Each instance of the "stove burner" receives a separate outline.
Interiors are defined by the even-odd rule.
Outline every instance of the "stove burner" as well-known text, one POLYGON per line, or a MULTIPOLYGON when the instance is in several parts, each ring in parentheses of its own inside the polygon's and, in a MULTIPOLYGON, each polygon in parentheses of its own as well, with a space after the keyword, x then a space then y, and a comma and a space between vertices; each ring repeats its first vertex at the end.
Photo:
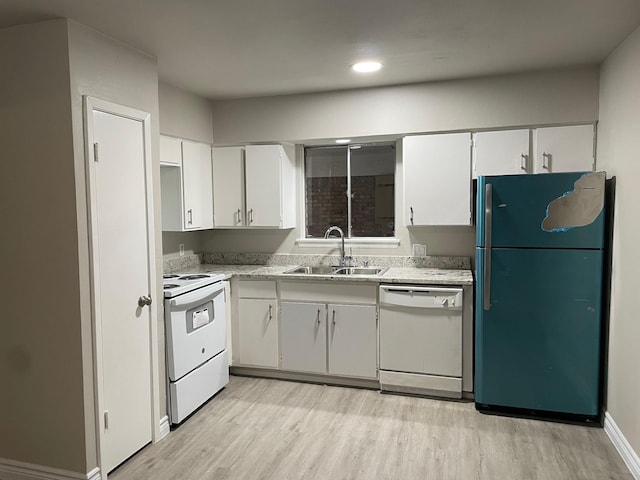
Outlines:
POLYGON ((163 289, 170 289, 178 287, 178 285, 176 284, 165 284, 164 286, 163 284, 163 289))
POLYGON ((164 274, 163 276, 163 280, 164 279, 178 278, 179 276, 180 275, 172 274, 164 274))
POLYGON ((209 278, 209 275, 201 274, 197 274, 199 275, 188 275, 180 277, 180 280, 194 280, 206 278, 209 278))

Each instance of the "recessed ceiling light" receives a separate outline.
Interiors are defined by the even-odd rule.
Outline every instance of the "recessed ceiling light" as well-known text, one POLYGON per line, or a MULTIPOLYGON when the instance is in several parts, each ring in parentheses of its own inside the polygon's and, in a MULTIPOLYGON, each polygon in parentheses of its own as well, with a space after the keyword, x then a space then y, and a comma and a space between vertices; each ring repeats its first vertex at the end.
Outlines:
POLYGON ((352 140, 348 139, 337 139, 336 138, 335 143, 340 144, 346 144, 350 142, 352 140))
POLYGON ((358 62, 351 66, 352 70, 356 72, 363 73, 368 73, 377 71, 382 68, 382 63, 375 61, 365 61, 363 62, 358 62))

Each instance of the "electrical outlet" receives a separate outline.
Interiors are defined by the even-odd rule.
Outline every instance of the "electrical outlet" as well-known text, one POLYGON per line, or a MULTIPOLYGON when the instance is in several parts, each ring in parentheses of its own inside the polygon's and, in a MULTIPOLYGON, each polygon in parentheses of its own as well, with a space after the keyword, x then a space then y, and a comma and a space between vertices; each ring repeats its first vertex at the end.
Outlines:
POLYGON ((426 257, 427 253, 427 248, 426 244, 412 244, 412 256, 417 257, 426 257))
POLYGON ((184 244, 179 244, 179 254, 180 256, 184 256, 184 244))

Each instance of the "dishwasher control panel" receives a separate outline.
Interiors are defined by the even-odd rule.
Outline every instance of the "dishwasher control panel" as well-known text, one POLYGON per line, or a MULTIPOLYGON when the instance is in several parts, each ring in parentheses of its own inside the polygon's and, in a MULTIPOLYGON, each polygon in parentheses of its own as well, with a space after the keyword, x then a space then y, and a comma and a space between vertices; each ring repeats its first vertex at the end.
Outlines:
POLYGON ((418 286, 396 285, 380 285, 380 305, 413 307, 418 308, 431 308, 462 309, 462 288, 445 288, 418 286))

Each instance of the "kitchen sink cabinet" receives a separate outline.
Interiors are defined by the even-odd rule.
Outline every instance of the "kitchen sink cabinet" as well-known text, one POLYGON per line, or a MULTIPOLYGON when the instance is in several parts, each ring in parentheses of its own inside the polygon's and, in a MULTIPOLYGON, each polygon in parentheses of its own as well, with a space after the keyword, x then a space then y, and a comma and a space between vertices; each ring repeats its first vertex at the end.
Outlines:
POLYGON ((377 308, 372 305, 351 305, 329 304, 327 309, 328 313, 328 373, 332 375, 377 378, 377 308))
POLYGON ((296 201, 295 192, 295 153, 292 145, 254 145, 243 147, 235 147, 213 148, 213 171, 215 226, 219 228, 239 227, 244 228, 273 228, 280 229, 293 228, 295 224, 296 201))
POLYGON ((595 129, 593 124, 581 125, 540 128, 534 130, 534 152, 533 173, 553 173, 560 172, 593 171, 595 167, 594 145, 595 137, 595 129))
POLYGON ((472 188, 471 179, 471 133, 455 133, 451 134, 407 136, 403 140, 404 200, 404 217, 406 226, 455 225, 470 225, 472 204, 471 197, 472 188))
POLYGON ((248 280, 238 282, 238 361, 240 365, 271 368, 278 368, 279 359, 277 303, 274 281, 256 281, 248 280))
POLYGON ((186 231, 208 229, 213 228, 213 203, 211 153, 211 147, 206 144, 188 141, 161 135, 160 140, 162 219, 162 231, 186 231))
POLYGON ((281 368, 285 370, 325 374, 327 367, 327 337, 326 333, 327 309, 325 304, 315 303, 282 302, 280 315, 281 345, 281 368))
POLYGON ((303 372, 369 379, 377 379, 377 320, 376 287, 372 284, 292 282, 280 282, 281 314, 280 318, 281 340, 281 370, 286 371, 303 372))

